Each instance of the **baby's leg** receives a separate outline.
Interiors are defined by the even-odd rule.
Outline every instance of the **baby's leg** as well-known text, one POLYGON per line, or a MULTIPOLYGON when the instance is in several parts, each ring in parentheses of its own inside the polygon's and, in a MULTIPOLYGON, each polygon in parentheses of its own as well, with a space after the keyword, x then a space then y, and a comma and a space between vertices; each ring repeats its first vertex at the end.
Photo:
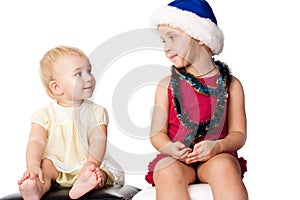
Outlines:
POLYGON ((24 175, 18 182, 19 186, 19 190, 24 200, 39 200, 50 188, 51 184, 51 180, 55 180, 58 175, 58 171, 57 173, 56 169, 51 161, 47 159, 44 159, 41 166, 43 174, 44 179, 44 183, 41 182, 38 177, 33 178, 28 175, 24 175))
POLYGON ((69 193, 70 198, 73 199, 77 199, 93 189, 101 185, 102 180, 101 177, 100 172, 100 168, 95 166, 96 165, 90 165, 80 174, 74 184, 69 193))

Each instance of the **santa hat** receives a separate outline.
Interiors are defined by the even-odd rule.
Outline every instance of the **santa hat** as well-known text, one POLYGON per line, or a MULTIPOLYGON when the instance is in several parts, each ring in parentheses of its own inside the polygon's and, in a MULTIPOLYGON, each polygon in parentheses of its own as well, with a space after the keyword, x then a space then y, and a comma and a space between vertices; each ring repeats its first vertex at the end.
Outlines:
POLYGON ((204 0, 175 0, 167 5, 162 7, 156 11, 152 17, 152 24, 155 28, 159 25, 168 25, 175 28, 178 28, 193 38, 199 40, 208 46, 211 50, 214 56, 222 52, 224 41, 224 37, 223 33, 217 24, 217 21, 212 9, 208 3, 204 0))

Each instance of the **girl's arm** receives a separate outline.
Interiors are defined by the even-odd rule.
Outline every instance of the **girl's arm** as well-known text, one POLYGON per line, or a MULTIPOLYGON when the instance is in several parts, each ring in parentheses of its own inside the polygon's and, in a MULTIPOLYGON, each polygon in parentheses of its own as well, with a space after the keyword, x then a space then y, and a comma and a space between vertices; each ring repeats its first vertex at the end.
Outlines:
POLYGON ((230 96, 228 110, 228 134, 225 139, 218 140, 219 147, 221 152, 226 151, 236 151, 242 147, 245 143, 247 135, 246 130, 246 119, 245 106, 244 93, 243 88, 241 83, 237 78, 233 77, 232 82, 229 89, 230 91, 230 96))
POLYGON ((150 139, 153 146, 159 151, 164 154, 170 155, 177 159, 181 159, 185 158, 187 154, 190 150, 186 148, 184 144, 177 142, 173 143, 168 135, 169 104, 168 95, 168 86, 170 82, 170 76, 161 81, 157 87, 155 98, 155 103, 152 116, 151 128, 150 135, 150 139))
POLYGON ((167 134, 168 116, 169 111, 168 92, 168 82, 169 82, 168 78, 166 78, 161 81, 157 87, 155 95, 155 102, 152 117, 150 135, 150 140, 153 146, 159 151, 165 153, 164 149, 171 141, 167 134))
POLYGON ((105 153, 106 149, 107 137, 107 126, 105 125, 99 125, 92 129, 89 140, 89 148, 87 162, 93 162, 96 166, 100 166, 103 160, 105 153))
POLYGON ((244 99, 244 94, 242 86, 238 79, 233 76, 232 82, 229 89, 230 91, 228 110, 228 135, 223 139, 217 140, 215 141, 205 140, 196 144, 192 153, 188 155, 188 159, 186 161, 187 164, 200 161, 203 162, 208 160, 214 156, 225 151, 234 152, 241 148, 244 144, 246 140, 246 119, 244 99))

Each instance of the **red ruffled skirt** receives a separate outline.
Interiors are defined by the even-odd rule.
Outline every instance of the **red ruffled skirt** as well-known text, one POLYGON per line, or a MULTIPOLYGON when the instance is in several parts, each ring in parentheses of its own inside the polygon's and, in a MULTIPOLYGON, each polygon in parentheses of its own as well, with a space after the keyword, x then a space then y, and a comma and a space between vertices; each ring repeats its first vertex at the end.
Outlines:
MULTIPOLYGON (((145 180, 150 184, 153 186, 155 186, 153 178, 154 169, 157 163, 162 159, 166 157, 168 157, 168 155, 162 154, 158 154, 155 159, 151 162, 149 163, 148 168, 148 172, 146 176, 145 175, 145 180)), ((224 152, 230 154, 237 158, 238 161, 240 165, 242 173, 241 172, 242 179, 244 176, 244 174, 247 170, 247 160, 246 160, 242 157, 238 157, 237 153, 235 152, 224 152)))

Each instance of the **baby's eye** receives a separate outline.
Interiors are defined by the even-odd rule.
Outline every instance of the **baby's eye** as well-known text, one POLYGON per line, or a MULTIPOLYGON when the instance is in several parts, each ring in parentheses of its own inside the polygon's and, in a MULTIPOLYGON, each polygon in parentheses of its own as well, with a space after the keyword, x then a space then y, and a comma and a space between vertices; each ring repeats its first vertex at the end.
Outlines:
POLYGON ((176 37, 174 36, 170 36, 170 37, 171 40, 175 40, 176 37))
POLYGON ((81 76, 82 74, 82 72, 78 72, 74 75, 77 77, 77 76, 81 76))
POLYGON ((92 74, 92 70, 91 69, 87 71, 88 74, 92 74))

